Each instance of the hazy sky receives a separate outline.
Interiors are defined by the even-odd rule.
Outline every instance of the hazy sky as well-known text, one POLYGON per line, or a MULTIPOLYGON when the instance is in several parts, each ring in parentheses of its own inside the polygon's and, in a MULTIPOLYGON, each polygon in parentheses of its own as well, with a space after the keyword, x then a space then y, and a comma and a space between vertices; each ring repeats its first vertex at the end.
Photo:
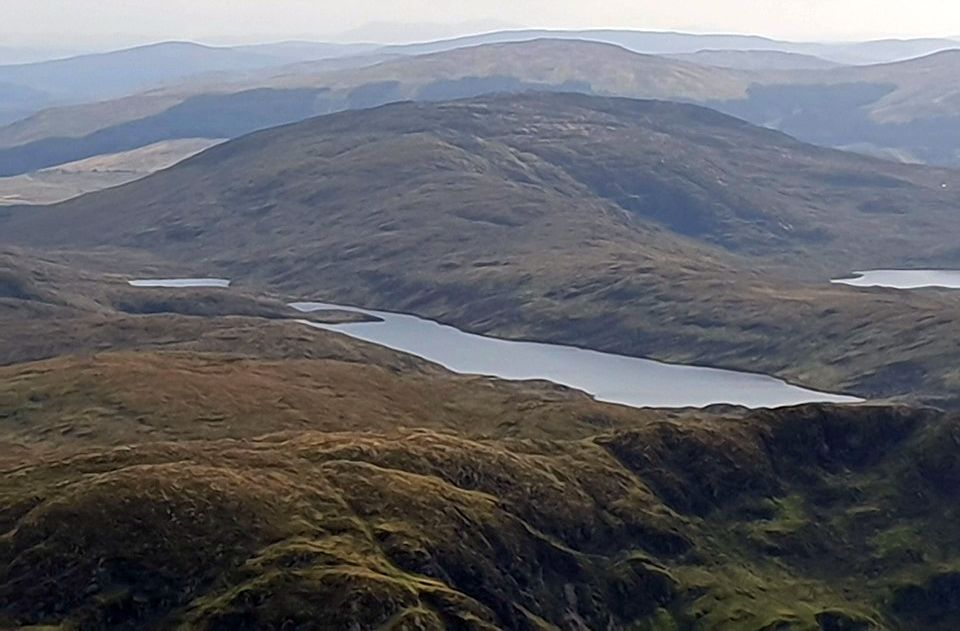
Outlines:
MULTIPOLYGON (((448 35, 455 31, 501 25, 576 28, 598 27, 752 33, 792 39, 857 39, 879 37, 960 36, 960 4, 955 0, 573 0, 67 0, 0 0, 0 45, 36 44, 45 38, 61 45, 188 39, 203 41, 252 41, 291 38, 331 39, 371 22, 466 24, 457 29, 434 28, 436 35, 448 35)), ((390 37, 396 41, 415 39, 432 33, 422 27, 390 37)), ((382 33, 384 29, 368 29, 358 32, 365 35, 382 33)))

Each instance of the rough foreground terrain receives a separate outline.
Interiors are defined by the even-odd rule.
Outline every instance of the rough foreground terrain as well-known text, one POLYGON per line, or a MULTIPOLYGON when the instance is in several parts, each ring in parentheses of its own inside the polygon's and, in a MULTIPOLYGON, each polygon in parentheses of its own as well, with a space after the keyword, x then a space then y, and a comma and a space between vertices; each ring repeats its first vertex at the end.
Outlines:
POLYGON ((960 506, 960 418, 931 409, 869 405, 750 412, 736 409, 656 411, 597 404, 581 394, 549 385, 456 376, 423 361, 289 321, 281 303, 235 291, 138 289, 22 252, 5 260, 0 385, 0 626, 72 629, 550 629, 955 629, 960 622, 960 535, 955 526, 960 506))

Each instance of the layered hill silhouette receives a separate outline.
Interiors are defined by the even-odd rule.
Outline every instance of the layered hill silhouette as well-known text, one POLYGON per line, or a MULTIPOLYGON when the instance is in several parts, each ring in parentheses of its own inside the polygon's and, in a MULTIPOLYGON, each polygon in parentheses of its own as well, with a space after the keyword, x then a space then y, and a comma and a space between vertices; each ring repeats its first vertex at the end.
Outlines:
POLYGON ((648 54, 689 54, 707 50, 734 51, 761 51, 818 56, 839 64, 866 64, 894 62, 960 47, 960 40, 947 38, 891 39, 842 43, 819 43, 782 41, 756 35, 704 34, 606 29, 580 30, 537 30, 521 29, 473 35, 451 39, 391 47, 386 50, 408 54, 421 54, 447 51, 465 47, 499 43, 525 42, 541 39, 557 39, 577 41, 592 41, 611 44, 636 52, 648 54))
POLYGON ((288 42, 253 46, 215 47, 189 42, 170 41, 112 51, 28 63, 0 65, 0 86, 10 86, 1 93, 0 117, 23 116, 46 107, 111 99, 178 82, 196 80, 201 77, 240 78, 246 73, 281 67, 288 64, 361 53, 376 47, 288 42), (29 94, 32 98, 27 100, 22 94, 29 94))
POLYGON ((301 241, 304 223, 319 233, 330 219, 343 214, 357 224, 378 211, 387 218, 404 207, 403 192, 419 193, 426 202, 416 211, 409 209, 392 231, 439 231, 443 224, 429 224, 454 215, 470 222, 465 206, 477 209, 476 223, 492 225, 528 224, 547 208, 523 215, 524 206, 557 198, 553 217, 602 224, 608 231, 657 232, 664 250, 681 251, 692 242, 669 242, 680 237, 721 246, 726 252, 784 262, 841 266, 897 265, 913 260, 948 263, 958 254, 943 246, 940 237, 956 223, 960 195, 948 170, 896 164, 816 147, 698 106, 661 102, 543 93, 487 97, 440 104, 400 104, 367 111, 343 113, 266 131, 212 149, 155 177, 48 209, 6 213, 5 236, 11 241, 52 245, 138 245, 168 252, 204 244, 206 257, 228 252, 237 235, 249 231, 252 217, 266 232, 245 254, 316 246, 301 241), (514 204, 496 208, 483 195, 515 197, 514 204), (282 226, 301 226, 298 233, 283 234, 282 226), (565 212, 570 203, 590 205, 565 212))
POLYGON ((609 351, 772 372, 823 389, 852 389, 863 395, 946 396, 953 369, 949 361, 958 305, 951 296, 936 292, 896 297, 829 285, 829 279, 856 268, 950 264, 959 256, 941 237, 956 228, 959 199, 948 171, 890 163, 815 147, 700 107, 572 95, 538 94, 492 97, 442 104, 405 104, 320 118, 229 142, 144 180, 53 207, 3 211, 0 238, 9 243, 61 248, 134 248, 183 267, 202 262, 217 274, 288 292, 290 296, 417 312, 476 331, 578 344, 609 351), (877 336, 892 341, 883 351, 851 352, 877 336))
POLYGON ((464 49, 407 60, 402 59, 331 71, 329 62, 299 65, 274 74, 260 74, 256 79, 219 85, 201 84, 183 89, 159 91, 116 101, 46 112, 0 131, 0 145, 10 145, 0 152, 0 174, 12 175, 104 153, 131 150, 145 143, 185 137, 235 137, 257 130, 336 111, 366 108, 404 100, 443 100, 491 93, 536 90, 600 92, 634 97, 700 100, 745 97, 748 83, 742 75, 648 55, 639 55, 614 46, 599 43, 542 41, 464 49))
POLYGON ((222 80, 183 85, 108 102, 47 111, 0 130, 0 174, 15 175, 104 153, 114 153, 161 141, 189 137, 236 137, 256 130, 341 110, 371 107, 404 100, 445 100, 498 92, 557 91, 696 102, 815 143, 871 153, 898 160, 954 165, 960 160, 956 154, 960 114, 950 86, 957 71, 957 52, 947 51, 922 58, 884 65, 795 70, 781 53, 751 52, 721 54, 741 56, 747 69, 724 67, 694 63, 696 56, 677 59, 635 53, 612 44, 571 40, 535 40, 489 44, 390 60, 385 53, 342 58, 334 62, 305 63, 241 80, 222 80))

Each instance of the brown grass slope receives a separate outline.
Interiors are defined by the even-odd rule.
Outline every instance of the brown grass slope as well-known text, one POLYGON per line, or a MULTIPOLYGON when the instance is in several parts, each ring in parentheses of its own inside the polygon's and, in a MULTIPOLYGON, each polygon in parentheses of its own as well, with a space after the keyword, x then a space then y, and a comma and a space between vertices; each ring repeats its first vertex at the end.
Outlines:
POLYGON ((336 115, 261 133, 223 145, 147 180, 48 209, 6 212, 0 239, 48 246, 140 248, 189 270, 201 261, 209 272, 286 291, 292 296, 414 311, 481 332, 565 342, 631 354, 773 372, 820 388, 851 389, 866 395, 950 396, 956 382, 954 357, 957 299, 941 292, 868 292, 827 285, 828 278, 853 268, 955 262, 958 253, 947 235, 958 230, 960 200, 946 171, 898 165, 816 148, 694 106, 565 95, 526 95, 431 105, 403 104, 371 111, 336 115))
MULTIPOLYGON (((301 357, 266 358, 238 340, 231 351, 210 352, 202 342, 169 343, 177 333, 211 336, 225 331, 222 327, 166 320, 156 324, 166 327, 167 344, 154 348, 145 330, 136 350, 87 353, 0 368, 0 441, 34 449, 70 448, 81 445, 116 446, 143 441, 213 439, 249 439, 266 433, 297 430, 324 431, 386 431, 406 427, 422 427, 455 432, 469 437, 582 438, 605 429, 628 426, 662 414, 597 403, 583 393, 544 382, 506 382, 490 378, 455 375, 435 365, 333 334, 284 326, 285 341, 302 345, 301 357)), ((266 334, 273 343, 278 332, 267 330, 266 334)), ((224 332, 239 335, 242 329, 235 327, 224 332)))
MULTIPOLYGON (((959 421, 938 411, 903 408, 807 406, 780 411, 641 411, 594 403, 582 394, 544 384, 456 376, 421 360, 288 321, 269 302, 235 289, 234 300, 222 302, 210 290, 135 292, 116 278, 84 271, 55 255, 20 250, 6 255, 0 351, 13 364, 0 369, 0 628, 145 629, 573 630, 752 629, 953 629, 960 621, 960 539, 956 536, 959 421), (117 312, 116 293, 155 296, 162 309, 145 313, 117 312), (189 303, 217 306, 200 315, 179 312, 189 303), (25 362, 39 347, 56 359, 25 362), (258 309, 246 315, 230 315, 236 308, 258 309)), ((84 256, 89 264, 153 265, 149 258, 84 256)))
POLYGON ((0 481, 0 620, 4 625, 51 624, 65 628, 352 629, 953 629, 958 622, 958 558, 955 442, 959 432, 956 420, 931 412, 876 408, 850 409, 807 407, 696 422, 653 419, 634 428, 582 440, 472 440, 422 429, 378 434, 292 432, 243 442, 225 440, 143 444, 81 453, 52 455, 4 471, 0 481))
MULTIPOLYGON (((543 382, 510 383, 482 377, 459 376, 418 358, 300 324, 303 315, 275 301, 247 294, 241 289, 137 289, 112 276, 83 271, 23 250, 0 258, 0 277, 6 285, 0 306, 0 439, 9 450, 70 448, 80 445, 115 446, 148 440, 245 439, 272 432, 309 429, 315 431, 390 430, 405 426, 460 431, 469 436, 583 438, 601 429, 627 426, 649 417, 647 413, 594 402, 584 394, 543 382)), ((325 321, 343 314, 317 313, 325 321)))

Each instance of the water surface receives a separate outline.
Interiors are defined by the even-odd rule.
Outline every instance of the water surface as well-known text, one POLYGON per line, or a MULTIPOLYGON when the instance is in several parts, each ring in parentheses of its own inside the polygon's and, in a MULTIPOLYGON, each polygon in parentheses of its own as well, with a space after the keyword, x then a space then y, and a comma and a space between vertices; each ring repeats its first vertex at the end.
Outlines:
POLYGON ((231 285, 231 280, 211 278, 190 278, 188 279, 155 279, 133 280, 128 281, 130 285, 135 287, 150 288, 191 288, 204 287, 227 288, 231 285))
POLYGON ((869 271, 855 272, 852 278, 836 279, 831 282, 838 284, 843 284, 858 287, 881 287, 901 289, 939 288, 960 289, 960 270, 871 270, 869 271))
POLYGON ((303 312, 342 310, 358 312, 381 318, 382 322, 331 324, 302 321, 310 326, 343 334, 427 359, 457 373, 487 375, 509 380, 545 380, 587 392, 602 401, 637 407, 698 407, 726 403, 754 408, 787 406, 813 402, 852 403, 860 399, 819 392, 795 386, 769 376, 718 369, 661 363, 656 361, 552 344, 509 341, 467 333, 452 327, 414 316, 322 303, 296 303, 291 306, 303 312))

